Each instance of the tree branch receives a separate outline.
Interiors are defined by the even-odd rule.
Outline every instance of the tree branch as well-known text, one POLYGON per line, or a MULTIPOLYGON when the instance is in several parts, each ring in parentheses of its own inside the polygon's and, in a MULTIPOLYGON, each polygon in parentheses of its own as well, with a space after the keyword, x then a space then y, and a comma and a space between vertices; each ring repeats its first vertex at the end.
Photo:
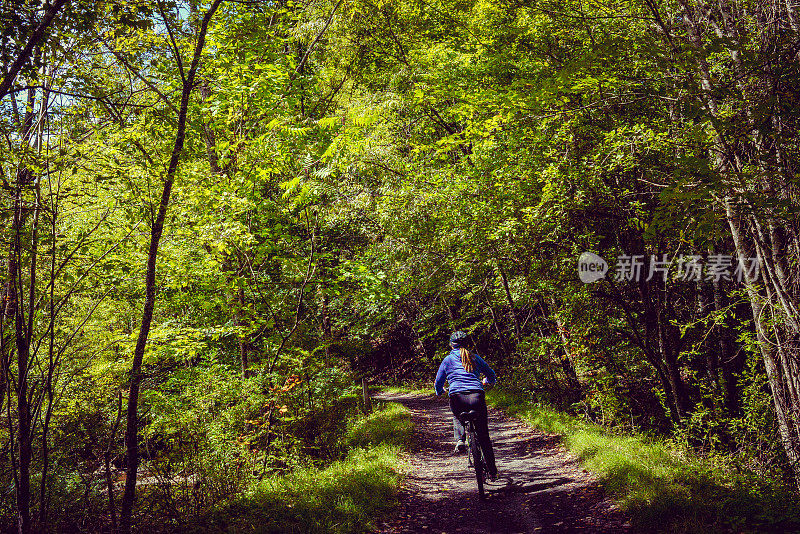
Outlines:
POLYGON ((2 82, 0 82, 0 98, 4 97, 9 91, 17 75, 26 62, 29 60, 35 46, 39 44, 44 37, 47 30, 61 7, 66 4, 68 0, 55 0, 55 2, 48 8, 40 22, 31 34, 26 45, 4 76, 2 82))

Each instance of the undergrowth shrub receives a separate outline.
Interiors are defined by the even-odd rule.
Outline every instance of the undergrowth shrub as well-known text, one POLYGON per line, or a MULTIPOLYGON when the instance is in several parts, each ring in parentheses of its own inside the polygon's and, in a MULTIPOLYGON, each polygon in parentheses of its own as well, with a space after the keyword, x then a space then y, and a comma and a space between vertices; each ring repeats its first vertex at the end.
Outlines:
POLYGON ((216 531, 267 533, 317 532, 348 533, 366 532, 372 529, 374 517, 392 505, 400 476, 396 447, 384 444, 368 449, 354 449, 346 458, 323 469, 299 469, 286 476, 269 477, 253 487, 245 497, 219 507, 202 527, 198 527, 197 532, 216 531))
POLYGON ((222 503, 197 523, 196 532, 239 531, 262 533, 321 532, 354 533, 371 531, 375 517, 393 505, 403 469, 399 457, 401 447, 410 438, 412 427, 408 409, 398 404, 377 404, 371 415, 355 416, 348 421, 347 430, 340 438, 342 448, 348 451, 343 459, 324 467, 297 468, 285 475, 271 475, 254 484, 239 498, 222 503))

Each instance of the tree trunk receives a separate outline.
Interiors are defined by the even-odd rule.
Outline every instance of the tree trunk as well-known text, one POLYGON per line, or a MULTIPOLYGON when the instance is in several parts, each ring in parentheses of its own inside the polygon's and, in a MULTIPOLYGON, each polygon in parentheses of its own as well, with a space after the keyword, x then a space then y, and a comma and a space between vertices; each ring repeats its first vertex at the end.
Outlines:
MULTIPOLYGON (((716 359, 721 375, 721 380, 724 393, 725 405, 729 414, 734 417, 740 415, 738 392, 736 382, 735 370, 736 364, 736 353, 734 345, 731 339, 730 332, 728 326, 723 324, 716 327, 718 356, 716 359)), ((719 281, 713 282, 714 304, 715 311, 719 313, 724 309, 725 305, 723 292, 719 281)))
MULTIPOLYGON (((28 281, 29 287, 27 310, 18 299, 24 285, 18 264, 16 268, 16 279, 13 284, 15 288, 13 297, 16 301, 15 312, 15 340, 17 355, 17 366, 18 374, 16 395, 17 399, 18 434, 19 463, 17 496, 18 516, 18 531, 22 534, 28 534, 31 530, 30 499, 31 495, 30 470, 33 453, 33 420, 31 412, 31 397, 29 393, 29 372, 36 291, 38 226, 40 199, 37 186, 33 210, 34 214, 32 227, 31 246, 28 281)), ((25 209, 20 186, 13 218, 13 232, 14 248, 18 258, 22 251, 21 234, 23 230, 25 209)))
POLYGON ((17 399, 18 435, 18 480, 16 496, 18 520, 17 525, 19 534, 27 534, 31 531, 30 512, 30 465, 32 456, 31 439, 31 426, 30 407, 28 401, 28 378, 29 346, 25 333, 24 311, 19 299, 19 293, 21 281, 19 266, 16 261, 21 252, 20 238, 22 219, 22 201, 20 192, 14 207, 13 224, 14 243, 12 253, 15 257, 13 275, 10 279, 10 284, 13 289, 8 298, 14 310, 14 319, 15 341, 17 360, 17 384, 15 392, 17 399))
MULTIPOLYGON (((219 165, 219 158, 217 152, 215 134, 209 123, 204 120, 202 123, 203 133, 203 137, 205 144, 207 157, 210 169, 214 174, 218 174, 222 171, 219 165)), ((204 101, 211 97, 211 93, 205 80, 199 86, 201 98, 204 101)))
MULTIPOLYGON (((800 489, 800 429, 797 415, 800 401, 790 388, 791 376, 786 380, 781 370, 780 352, 776 343, 771 340, 767 328, 767 319, 764 315, 769 299, 759 293, 757 284, 764 275, 763 271, 758 278, 745 271, 744 276, 752 311, 757 339, 764 363, 772 395, 782 443, 794 473, 796 483, 800 489)), ((752 253, 752 249, 747 243, 741 227, 741 217, 735 208, 731 198, 726 198, 726 216, 736 248, 739 261, 744 262, 752 253)), ((796 351, 792 355, 795 359, 799 356, 796 351)), ((759 254, 759 260, 763 260, 759 254)))
POLYGON ((510 310, 511 319, 512 318, 515 330, 515 337, 518 344, 521 343, 522 335, 519 320, 516 313, 516 310, 513 299, 511 295, 507 277, 505 271, 502 267, 500 260, 496 259, 498 271, 500 273, 503 286, 510 310))
POLYGON ((122 390, 118 391, 118 402, 116 418, 109 435, 108 441, 104 455, 104 462, 106 481, 106 487, 108 495, 108 500, 109 514, 111 523, 112 533, 116 534, 118 530, 118 526, 115 499, 114 488, 110 464, 111 464, 111 453, 122 416, 122 407, 123 403, 122 390))
MULTIPOLYGON (((138 439, 138 396, 142 378, 141 367, 151 324, 155 301, 155 281, 157 253, 173 184, 184 144, 188 105, 201 55, 209 22, 222 0, 215 0, 203 18, 189 71, 183 83, 176 136, 165 179, 157 215, 152 227, 148 254, 145 284, 145 298, 140 329, 135 349, 131 370, 127 407, 125 441, 127 453, 127 466, 124 492, 121 503, 120 522, 121 531, 125 534, 130 533, 132 512, 135 499, 136 480, 139 460, 138 439)), ((176 54, 181 53, 175 49, 176 54)))
MULTIPOLYGON (((29 392, 29 380, 30 354, 35 302, 35 294, 39 207, 39 187, 36 187, 28 274, 29 294, 26 318, 26 305, 20 300, 25 289, 21 266, 23 251, 22 238, 29 209, 25 205, 24 191, 36 180, 33 172, 22 163, 17 169, 13 203, 11 238, 8 261, 7 301, 4 319, 14 320, 14 346, 16 351, 17 379, 13 390, 17 398, 17 442, 18 456, 15 474, 18 530, 19 534, 26 534, 32 531, 30 508, 31 487, 30 482, 30 468, 33 455, 33 421, 31 413, 31 396, 29 392)), ((33 133, 35 91, 31 89, 28 93, 26 111, 20 132, 23 144, 30 144, 33 133)), ((7 379, 12 381, 9 357, 7 369, 7 379)), ((12 399, 9 394, 9 408, 12 399)))
POLYGON ((481 290, 492 319, 492 323, 503 351, 506 355, 510 353, 508 345, 497 318, 497 316, 492 303, 492 296, 493 289, 489 285, 492 280, 491 274, 484 279, 484 284, 481 290), (486 291, 488 286, 492 291, 486 291))
POLYGON ((566 376, 570 388, 577 391, 580 387, 580 383, 576 372, 573 363, 574 358, 571 349, 570 343, 567 335, 567 331, 560 317, 557 312, 556 300, 551 294, 549 298, 551 309, 551 315, 555 323, 557 332, 562 342, 563 350, 563 355, 560 359, 561 366, 566 376))
POLYGON ((324 354, 325 352, 326 362, 330 356, 330 346, 332 338, 332 331, 329 310, 329 299, 325 289, 325 284, 321 283, 319 286, 321 315, 321 333, 324 346, 324 354))
MULTIPOLYGON (((702 350, 705 356, 704 362, 706 378, 709 380, 711 387, 715 394, 719 392, 720 384, 718 369, 718 353, 713 343, 713 338, 706 337, 700 344, 702 350)), ((707 285, 702 281, 698 281, 696 285, 697 296, 696 300, 697 304, 697 317, 702 318, 707 317, 709 313, 709 302, 707 285)), ((693 254, 698 254, 694 250, 693 254)))
POLYGON ((244 313, 245 299, 244 288, 240 286, 237 292, 238 309, 235 320, 240 329, 238 347, 242 374, 242 378, 246 378, 249 365, 248 356, 248 342, 243 333, 244 325, 245 327, 243 313, 244 313))
MULTIPOLYGON (((638 283, 638 288, 643 310, 642 316, 644 325, 644 333, 643 340, 659 375, 667 398, 673 422, 678 425, 684 418, 688 403, 686 398, 684 386, 670 334, 665 324, 666 320, 663 316, 664 308, 659 289, 655 282, 650 282, 643 279, 638 283)), ((642 245, 641 252, 645 251, 642 245)))

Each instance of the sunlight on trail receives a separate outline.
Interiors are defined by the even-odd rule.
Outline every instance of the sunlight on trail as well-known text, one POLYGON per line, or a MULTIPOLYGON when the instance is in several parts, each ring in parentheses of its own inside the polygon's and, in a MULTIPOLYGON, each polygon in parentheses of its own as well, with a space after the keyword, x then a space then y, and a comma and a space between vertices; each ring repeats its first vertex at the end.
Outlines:
POLYGON ((380 533, 417 532, 571 532, 578 529, 584 532, 623 532, 628 528, 625 519, 603 495, 596 483, 579 465, 559 448, 553 439, 495 411, 490 411, 490 429, 495 448, 500 479, 487 486, 488 494, 486 501, 479 501, 473 470, 467 468, 466 456, 452 453, 451 415, 446 399, 427 395, 391 393, 379 397, 402 403, 410 409, 415 429, 411 460, 412 470, 404 483, 399 514, 381 526, 380 533))

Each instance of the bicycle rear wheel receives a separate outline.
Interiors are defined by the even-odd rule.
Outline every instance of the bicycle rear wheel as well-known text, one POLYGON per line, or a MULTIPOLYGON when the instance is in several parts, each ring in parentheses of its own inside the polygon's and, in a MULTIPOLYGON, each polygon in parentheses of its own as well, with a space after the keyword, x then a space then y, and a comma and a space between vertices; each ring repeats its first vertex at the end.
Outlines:
POLYGON ((470 448, 477 481, 479 495, 480 499, 485 499, 486 496, 484 488, 484 484, 486 473, 486 469, 480 445, 478 441, 477 436, 474 430, 471 430, 469 434, 470 448))

